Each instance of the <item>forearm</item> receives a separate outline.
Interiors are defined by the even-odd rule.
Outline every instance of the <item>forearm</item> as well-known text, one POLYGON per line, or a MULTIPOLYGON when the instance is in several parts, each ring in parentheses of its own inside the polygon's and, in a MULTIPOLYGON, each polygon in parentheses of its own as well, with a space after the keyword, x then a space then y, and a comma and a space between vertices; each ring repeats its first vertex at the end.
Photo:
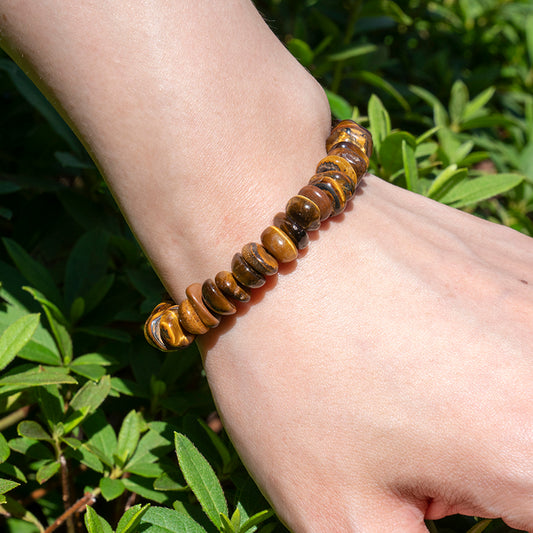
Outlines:
POLYGON ((323 144, 329 125, 329 110, 321 89, 272 34, 249 1, 239 0, 224 2, 120 2, 86 2, 66 5, 60 2, 1 2, 2 43, 57 105, 76 130, 101 169, 132 228, 171 291, 180 297, 186 284, 202 280, 229 266, 230 257, 247 241, 256 239, 278 209, 307 182, 323 152, 323 144))

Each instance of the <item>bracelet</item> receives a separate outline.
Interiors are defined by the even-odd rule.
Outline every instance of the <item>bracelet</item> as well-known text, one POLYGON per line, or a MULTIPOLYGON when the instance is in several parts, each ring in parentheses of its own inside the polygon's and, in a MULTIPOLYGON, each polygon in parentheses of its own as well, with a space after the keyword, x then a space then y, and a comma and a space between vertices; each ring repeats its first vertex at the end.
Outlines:
POLYGON ((273 225, 268 226, 261 235, 261 243, 248 243, 232 258, 231 271, 221 271, 213 279, 208 279, 203 284, 195 283, 186 288, 186 298, 178 305, 169 298, 156 306, 145 323, 144 331, 147 341, 153 346, 163 351, 173 351, 189 346, 197 335, 201 335, 218 325, 222 316, 235 314, 236 310, 235 302, 246 302, 250 300, 250 289, 262 286, 266 281, 266 277, 277 273, 279 263, 291 262, 297 258, 299 250, 304 249, 309 243, 308 231, 318 230, 321 222, 343 212, 348 201, 352 198, 361 179, 367 170, 373 144, 370 132, 351 120, 343 120, 334 127, 326 142, 327 156, 319 162, 315 174, 299 193, 288 201, 285 211, 277 214, 274 218, 273 225))

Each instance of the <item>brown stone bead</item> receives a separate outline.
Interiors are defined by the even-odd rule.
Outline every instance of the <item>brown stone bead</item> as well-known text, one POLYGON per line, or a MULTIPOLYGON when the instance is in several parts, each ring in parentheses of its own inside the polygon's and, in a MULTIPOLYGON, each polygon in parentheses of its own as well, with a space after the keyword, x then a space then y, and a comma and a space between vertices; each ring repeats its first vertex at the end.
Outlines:
POLYGON ((356 188, 356 183, 348 177, 348 175, 340 171, 328 171, 317 174, 319 176, 329 176, 339 182, 345 193, 347 201, 352 197, 355 192, 356 188))
POLYGON ((326 142, 326 149, 328 153, 332 145, 338 142, 342 142, 347 140, 355 144, 361 148, 367 157, 370 157, 372 153, 373 147, 372 137, 369 131, 353 121, 349 120, 344 120, 335 126, 332 131, 326 142))
POLYGON ((300 195, 298 195, 291 198, 286 205, 286 210, 287 216, 296 222, 307 231, 311 231, 318 230, 320 226, 320 220, 321 214, 318 205, 307 197, 300 195))
POLYGON ((353 153, 353 155, 360 158, 364 161, 367 168, 368 168, 369 161, 368 157, 364 153, 358 146, 351 142, 344 141, 344 142, 335 143, 331 148, 329 153, 337 149, 341 149, 348 150, 353 153))
MULTIPOLYGON (((287 217, 286 213, 280 212, 274 218, 273 225, 279 228, 291 238, 299 250, 306 248, 309 243, 309 236, 305 230, 294 221, 287 217)), ((328 194, 318 189, 322 194, 328 194)), ((331 198, 329 201, 331 207, 331 198)))
POLYGON ((231 315, 236 312, 236 308, 233 303, 230 302, 218 288, 212 279, 207 279, 202 286, 202 298, 207 307, 212 311, 220 315, 231 315))
POLYGON ((178 317, 183 328, 192 334, 201 335, 207 332, 209 328, 203 323, 191 304, 190 300, 186 299, 178 305, 178 317))
POLYGON ((261 241, 263 245, 271 255, 273 255, 280 263, 290 262, 296 259, 298 255, 298 250, 296 246, 289 236, 279 228, 275 226, 268 226, 263 232, 261 236, 261 241))
POLYGON ((317 166, 316 173, 318 174, 324 172, 337 170, 347 174, 356 185, 358 181, 358 177, 352 166, 344 158, 336 156, 327 156, 319 162, 317 166))
POLYGON ((198 283, 192 283, 186 290, 186 294, 193 308, 206 327, 213 328, 219 325, 220 319, 212 313, 209 310, 204 303, 202 297, 202 286, 198 283))
POLYGON ((144 335, 149 344, 158 349, 165 350, 163 342, 160 335, 159 326, 159 321, 162 314, 165 311, 175 303, 169 299, 167 299, 156 306, 144 324, 144 335))
POLYGON ((351 165, 357 176, 359 180, 363 177, 366 172, 368 167, 368 163, 364 160, 362 156, 356 154, 351 150, 339 147, 331 150, 328 155, 332 156, 336 156, 340 157, 344 159, 351 165))
POLYGON ((179 321, 178 310, 178 306, 174 305, 162 313, 159 322, 160 335, 165 347, 166 351, 172 351, 187 347, 194 341, 195 335, 189 333, 182 328, 179 321))
POLYGON ((341 183, 333 177, 322 174, 318 174, 312 177, 309 183, 329 193, 333 199, 333 217, 345 210, 347 199, 345 191, 341 183))
POLYGON ((216 285, 225 296, 241 302, 248 302, 250 299, 250 295, 244 288, 240 286, 231 272, 226 271, 222 271, 216 274, 215 281, 216 285))
POLYGON ((327 193, 321 189, 311 185, 306 185, 300 190, 298 194, 304 196, 308 198, 318 205, 321 214, 320 217, 322 221, 328 218, 332 214, 333 206, 332 197, 327 193))
POLYGON ((262 286, 266 281, 264 276, 252 268, 244 259, 240 253, 236 253, 233 257, 231 264, 232 273, 238 283, 246 287, 255 288, 262 286))
POLYGON ((256 271, 263 275, 269 276, 277 273, 278 269, 278 261, 270 254, 267 251, 261 244, 255 243, 248 243, 241 249, 241 254, 245 261, 256 271))

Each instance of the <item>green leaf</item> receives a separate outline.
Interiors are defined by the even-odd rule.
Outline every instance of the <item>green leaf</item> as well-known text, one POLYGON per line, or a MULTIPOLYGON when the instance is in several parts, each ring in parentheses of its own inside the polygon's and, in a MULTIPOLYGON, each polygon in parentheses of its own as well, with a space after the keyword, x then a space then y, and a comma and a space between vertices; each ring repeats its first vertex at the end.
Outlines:
POLYGON ((526 18, 525 28, 526 34, 527 48, 529 59, 530 67, 533 68, 533 14, 531 14, 526 18))
POLYGON ((8 459, 10 454, 10 450, 7 442, 5 438, 1 432, 0 435, 0 463, 3 463, 8 459))
POLYGON ((370 98, 368 106, 368 112, 370 124, 370 128, 373 138, 374 148, 381 157, 381 143, 391 132, 390 116, 379 98, 374 93, 370 98))
POLYGON ((382 77, 372 72, 368 71, 361 71, 356 75, 362 80, 384 91, 393 97, 400 105, 405 111, 409 111, 410 109, 409 103, 407 101, 396 88, 382 77))
POLYGON ((469 102, 466 105, 463 113, 462 120, 464 121, 474 117, 474 115, 484 107, 491 99, 495 92, 495 87, 489 87, 482 92, 469 102))
POLYGON ((84 234, 77 242, 74 246, 68 258, 65 273, 65 300, 68 308, 72 305, 76 298, 85 296, 86 291, 103 276, 106 274, 108 259, 107 251, 109 240, 109 234, 101 229, 95 229, 84 234))
POLYGON ((86 333, 93 336, 101 337, 125 343, 129 343, 131 340, 131 336, 127 333, 123 331, 116 329, 106 327, 102 326, 87 326, 85 327, 76 328, 76 331, 86 333))
POLYGON ((26 345, 33 335, 39 323, 40 318, 40 314, 30 314, 20 318, 6 329, 0 338, 0 370, 6 367, 17 355, 22 348, 26 345))
POLYGON ((62 363, 60 355, 44 345, 39 343, 34 340, 30 340, 19 352, 18 356, 23 359, 46 365, 60 366, 62 363))
POLYGON ((138 504, 134 506, 129 508, 120 519, 116 529, 116 533, 136 533, 139 524, 141 520, 150 507, 150 504, 140 505, 142 504, 138 504))
POLYGON ((291 38, 286 44, 287 48, 291 53, 303 66, 308 67, 312 62, 314 58, 314 54, 311 48, 306 42, 296 38, 291 38))
POLYGON ((175 447, 180 467, 189 486, 194 493, 206 514, 213 523, 219 528, 221 527, 220 513, 228 514, 227 504, 221 487, 215 473, 207 461, 188 438, 185 435, 175 432, 175 447))
POLYGON ((471 528, 466 532, 468 533, 480 533, 484 531, 493 521, 492 519, 483 519, 485 520, 481 520, 478 522, 471 528))
POLYGON ((449 107, 450 116, 452 123, 459 124, 463 117, 467 105, 469 101, 469 95, 468 88, 462 80, 456 80, 452 86, 449 107))
POLYGON ((458 208, 477 203, 481 201, 503 193, 517 186, 524 180, 524 176, 510 173, 511 174, 500 174, 488 175, 461 182, 440 199, 440 201, 458 208))
POLYGON ((232 460, 231 455, 227 447, 218 434, 213 431, 202 419, 198 419, 199 424, 203 427, 212 443, 217 450, 222 460, 223 467, 224 471, 230 464, 232 460))
POLYGON ((95 353, 88 353, 77 357, 73 360, 72 364, 78 365, 88 365, 109 366, 117 362, 110 356, 105 354, 95 353))
POLYGON ((91 446, 99 450, 106 459, 105 463, 113 464, 112 459, 117 447, 117 438, 112 426, 108 422, 102 410, 98 410, 83 422, 83 428, 85 432, 89 437, 88 442, 91 446))
POLYGON ((379 161, 382 166, 386 176, 392 176, 397 171, 403 168, 404 164, 402 152, 402 145, 405 140, 410 146, 414 147, 416 143, 414 136, 407 132, 400 131, 398 132, 394 132, 383 139, 379 151, 379 161))
POLYGON ((238 533, 245 533, 254 527, 267 520, 275 514, 273 510, 269 509, 270 510, 264 510, 257 513, 252 516, 242 524, 241 528, 238 533))
POLYGON ((404 140, 402 142, 402 158, 404 166, 406 182, 407 189, 414 192, 418 192, 418 170, 415 156, 413 147, 404 140))
POLYGON ((467 177, 467 169, 463 168, 458 169, 456 164, 450 165, 441 172, 434 181, 427 192, 427 196, 438 201, 450 190, 467 177))
POLYGON ((72 303, 70 310, 70 323, 73 324, 77 323, 84 313, 85 309, 85 300, 81 297, 77 297, 72 303))
POLYGON ((221 513, 220 516, 220 520, 222 525, 221 529, 222 533, 234 533, 237 531, 230 520, 226 515, 221 513))
POLYGON ((7 238, 2 238, 3 242, 9 255, 19 271, 33 287, 37 289, 55 304, 59 304, 62 299, 59 291, 48 270, 30 256, 19 244, 12 240, 7 238))
POLYGON ((183 484, 175 480, 166 473, 161 475, 161 476, 154 480, 153 486, 155 490, 162 491, 182 491, 188 488, 187 485, 183 485, 183 484))
POLYGON ((44 385, 63 384, 77 384, 77 382, 73 377, 68 375, 68 370, 61 368, 40 366, 38 369, 34 368, 17 373, 11 374, 0 379, 0 385, 9 385, 12 387, 1 390, 2 393, 10 392, 20 387, 30 387, 44 385))
MULTIPOLYGON (((85 465, 96 472, 100 473, 104 473, 104 468, 102 462, 100 460, 98 455, 93 453, 86 444, 82 444, 78 449, 67 448, 64 452, 65 457, 73 458, 77 462, 81 463, 85 465)), ((112 464, 108 464, 109 468, 112 468, 112 464)))
POLYGON ((351 59, 372 53, 378 50, 377 46, 373 44, 364 44, 350 47, 340 52, 335 53, 328 56, 329 60, 334 62, 347 60, 351 59))
POLYGON ((132 474, 130 477, 124 478, 122 480, 127 490, 141 496, 146 499, 154 501, 161 504, 169 504, 169 497, 167 493, 157 491, 153 489, 153 483, 152 479, 143 478, 132 474))
POLYGON ((17 427, 17 431, 20 436, 35 440, 40 440, 53 441, 52 437, 48 434, 40 424, 34 421, 30 420, 23 420, 17 427))
POLYGON ((103 518, 97 514, 91 506, 87 506, 85 515, 84 519, 86 528, 88 533, 113 533, 112 529, 108 522, 103 518))
POLYGON ((90 414, 96 411, 106 398, 111 389, 111 381, 110 376, 104 376, 98 383, 90 382, 86 382, 78 391, 71 401, 70 406, 74 411, 85 411, 90 414))
POLYGON ((89 379, 94 382, 99 380, 106 375, 106 370, 98 365, 83 365, 71 364, 70 369, 75 373, 89 379))
POLYGON ((188 515, 178 512, 174 510, 162 507, 150 507, 140 521, 141 530, 151 533, 206 533, 204 529, 188 515), (148 525, 150 529, 142 529, 143 525, 148 525))
POLYGON ((40 303, 44 310, 48 309, 47 310, 51 313, 55 320, 63 325, 68 325, 68 321, 62 312, 57 305, 48 299, 42 292, 37 289, 33 287, 27 286, 22 287, 26 292, 30 293, 35 300, 40 303))
POLYGON ((60 469, 60 465, 59 461, 52 461, 54 462, 47 463, 41 466, 38 470, 36 474, 36 478, 39 483, 42 484, 47 481, 55 475, 60 469))
POLYGON ((134 409, 126 415, 119 432, 117 448, 115 456, 122 467, 126 462, 134 453, 139 441, 141 432, 141 421, 138 414, 134 409))
POLYGON ((103 276, 98 280, 84 292, 85 310, 86 314, 93 310, 99 304, 100 304, 111 288, 115 280, 115 274, 108 274, 103 276))
POLYGON ((108 501, 113 500, 121 496, 125 489, 123 482, 119 479, 113 479, 106 477, 100 478, 99 486, 102 492, 103 497, 108 501))
POLYGON ((21 484, 14 481, 13 481, 5 479, 0 479, 0 494, 4 494, 20 485, 21 484))
POLYGON ((239 507, 237 507, 234 512, 231 518, 231 523, 235 530, 239 532, 240 531, 241 519, 241 515, 239 507))
POLYGON ((352 115, 353 107, 344 98, 333 92, 327 89, 325 90, 332 113, 336 118, 341 120, 350 118, 352 115))
POLYGON ((163 422, 153 422, 149 424, 150 430, 141 438, 135 451, 125 468, 127 470, 134 469, 137 465, 145 463, 152 463, 160 460, 162 456, 168 452, 172 447, 172 442, 162 434, 170 429, 170 425, 163 422))

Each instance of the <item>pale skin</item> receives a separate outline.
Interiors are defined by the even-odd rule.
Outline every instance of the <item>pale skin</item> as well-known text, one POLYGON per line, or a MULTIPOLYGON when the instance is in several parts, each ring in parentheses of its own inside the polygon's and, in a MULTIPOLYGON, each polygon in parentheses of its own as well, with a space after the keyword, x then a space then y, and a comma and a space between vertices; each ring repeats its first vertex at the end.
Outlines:
MULTIPOLYGON (((251 473, 290 529, 296 532, 425 532, 424 518, 434 519, 457 512, 487 517, 502 517, 513 527, 533 532, 533 240, 516 232, 456 211, 368 176, 346 213, 324 224, 300 258, 253 295, 253 301, 201 342, 207 376, 226 428, 251 473)), ((131 226, 174 299, 182 300, 186 286, 228 268, 232 255, 247 242, 257 240, 262 230, 313 174, 329 130, 329 110, 322 89, 273 36, 251 4, 244 0, 219 2, 105 1, 68 2, 0 0, 0 40, 74 126, 100 167, 131 226)))

